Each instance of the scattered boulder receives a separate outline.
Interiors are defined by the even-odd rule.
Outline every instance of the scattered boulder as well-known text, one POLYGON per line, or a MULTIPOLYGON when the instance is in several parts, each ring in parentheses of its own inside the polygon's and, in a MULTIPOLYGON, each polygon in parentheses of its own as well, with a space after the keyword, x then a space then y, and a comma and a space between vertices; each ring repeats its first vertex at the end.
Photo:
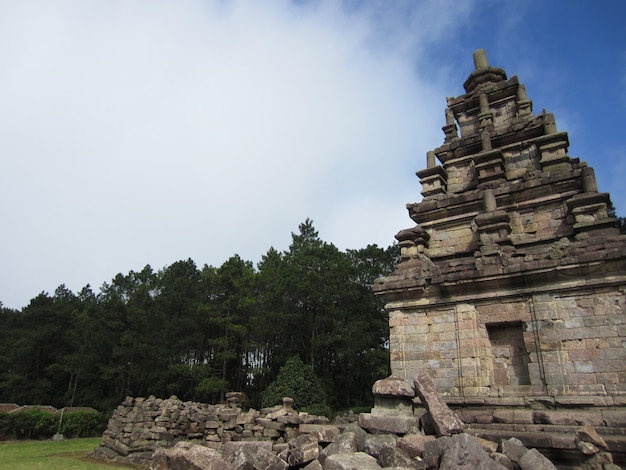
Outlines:
POLYGON ((344 433, 353 432, 355 435, 357 451, 363 451, 365 440, 368 434, 363 428, 356 423, 351 423, 344 429, 344 433))
POLYGON ((315 436, 306 434, 298 437, 289 442, 289 449, 287 459, 288 464, 291 466, 301 466, 310 462, 318 458, 319 454, 319 445, 315 436))
POLYGON ((394 447, 396 446, 397 436, 390 434, 381 434, 377 435, 368 435, 365 441, 363 452, 364 452, 378 459, 382 448, 386 446, 394 447))
POLYGON ((242 447, 236 451, 230 463, 230 470, 287 470, 288 466, 287 462, 279 458, 274 453, 263 448, 258 448, 254 450, 250 447, 242 447))
POLYGON ((525 446, 519 439, 513 437, 507 440, 503 440, 500 447, 501 449, 501 453, 510 459, 513 463, 518 465, 522 457, 528 450, 525 446))
POLYGON ((407 452, 395 446, 383 446, 379 452, 378 460, 381 466, 386 467, 397 467, 418 469, 417 461, 412 458, 407 452))
POLYGON ((412 457, 420 457, 424 451, 425 446, 427 442, 436 440, 434 436, 430 435, 429 436, 420 434, 407 434, 407 435, 400 437, 397 442, 397 446, 405 451, 412 457))
POLYGON ((318 459, 322 465, 329 456, 342 453, 352 453, 357 452, 357 440, 355 432, 343 432, 336 440, 321 451, 318 458, 318 459))
POLYGON ((382 467, 378 464, 377 459, 366 453, 362 452, 357 452, 350 454, 337 454, 328 457, 323 467, 324 470, 382 470, 382 467))
POLYGON ((490 458, 503 467, 509 470, 516 470, 516 468, 512 461, 505 455, 501 453, 495 452, 493 452, 489 454, 490 458))
POLYGON ((491 459, 487 453, 483 449, 481 445, 475 437, 466 433, 458 433, 451 437, 448 445, 444 449, 439 470, 461 470, 465 469, 470 470, 478 469, 485 470, 502 470, 506 468, 491 459))
POLYGON ((442 456, 445 449, 449 444, 450 440, 450 436, 444 436, 432 441, 426 442, 422 455, 422 459, 425 464, 427 469, 438 469, 440 462, 442 456))
POLYGON ((606 442, 591 425, 586 425, 580 429, 576 432, 576 436, 583 442, 592 443, 596 448, 608 450, 608 446, 606 442))
POLYGON ((194 445, 187 442, 180 442, 170 449, 160 449, 154 453, 152 464, 150 466, 150 470, 230 470, 231 466, 222 457, 221 453, 213 449, 198 445, 194 445))
POLYGON ((519 462, 519 465, 522 470, 557 470, 557 467, 548 459, 536 449, 530 449, 522 456, 519 462))

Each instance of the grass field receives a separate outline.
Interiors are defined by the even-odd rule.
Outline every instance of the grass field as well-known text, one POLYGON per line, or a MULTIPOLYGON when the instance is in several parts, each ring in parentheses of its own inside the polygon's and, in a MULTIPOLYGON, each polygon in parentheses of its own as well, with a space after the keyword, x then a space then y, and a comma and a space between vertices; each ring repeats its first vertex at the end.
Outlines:
POLYGON ((129 466, 109 464, 91 459, 87 455, 100 443, 100 438, 89 438, 87 439, 71 439, 60 441, 10 441, 0 442, 0 470, 31 470, 35 469, 50 470, 63 470, 67 469, 78 470, 110 470, 114 468, 137 468, 129 466))

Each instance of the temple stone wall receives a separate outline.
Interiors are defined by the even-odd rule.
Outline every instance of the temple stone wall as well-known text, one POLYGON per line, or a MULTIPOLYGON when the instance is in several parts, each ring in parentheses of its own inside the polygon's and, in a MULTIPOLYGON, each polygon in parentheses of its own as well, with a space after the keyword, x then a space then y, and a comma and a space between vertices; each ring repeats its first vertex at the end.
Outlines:
POLYGON ((417 172, 422 188, 422 202, 406 204, 414 226, 397 233, 402 259, 394 273, 377 281, 373 290, 384 298, 389 315, 391 368, 393 375, 408 380, 425 371, 434 379, 440 393, 457 406, 484 406, 569 407, 580 411, 597 407, 594 417, 610 407, 626 407, 626 235, 620 234, 610 213, 610 194, 599 192, 592 167, 568 154, 569 138, 566 132, 558 132, 552 113, 534 114, 524 87, 515 76, 508 78, 504 70, 489 66, 483 51, 477 51, 476 67, 464 84, 466 94, 447 100, 443 145, 427 153, 426 168, 417 172))

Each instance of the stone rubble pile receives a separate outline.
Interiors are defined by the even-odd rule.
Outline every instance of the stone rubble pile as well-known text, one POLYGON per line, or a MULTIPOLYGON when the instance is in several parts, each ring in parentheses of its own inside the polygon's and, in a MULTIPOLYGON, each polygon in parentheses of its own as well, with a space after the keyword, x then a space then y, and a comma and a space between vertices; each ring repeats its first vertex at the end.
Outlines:
MULTIPOLYGON (((518 438, 501 439, 497 442, 480 438, 465 431, 464 424, 435 392, 432 380, 427 376, 417 376, 412 390, 404 381, 392 377, 378 382, 374 388, 376 392, 408 397, 413 392, 418 395, 427 411, 422 416, 409 418, 399 404, 398 409, 361 414, 357 423, 329 423, 327 419, 296 412, 292 407, 292 400, 286 398, 283 405, 268 409, 243 411, 234 403, 227 405, 209 405, 179 401, 173 396, 169 400, 129 398, 117 409, 95 455, 102 458, 136 464, 155 470, 273 470, 303 469, 308 470, 362 470, 387 469, 444 470, 461 469, 556 470, 556 466, 536 449, 529 449, 518 438)), ((575 434, 581 456, 579 469, 618 470, 602 437, 590 426, 585 426, 575 434)))
POLYGON ((313 425, 328 423, 328 418, 296 412, 293 408, 293 399, 285 398, 283 405, 257 411, 253 409, 242 411, 241 405, 244 395, 237 392, 231 392, 226 396, 228 403, 213 405, 194 402, 184 402, 173 396, 168 399, 162 399, 151 396, 147 398, 137 398, 127 397, 123 403, 117 407, 108 423, 100 444, 93 453, 94 457, 106 460, 147 466, 151 462, 154 451, 160 448, 170 448, 182 441, 221 451, 225 443, 232 441, 266 441, 277 444, 284 443, 298 436, 302 428, 313 425))

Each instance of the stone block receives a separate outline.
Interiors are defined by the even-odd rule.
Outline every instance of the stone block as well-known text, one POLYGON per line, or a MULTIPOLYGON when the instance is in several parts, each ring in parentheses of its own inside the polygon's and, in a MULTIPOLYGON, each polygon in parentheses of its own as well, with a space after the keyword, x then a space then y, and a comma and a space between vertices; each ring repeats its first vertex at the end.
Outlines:
POLYGON ((372 432, 385 432, 397 434, 405 434, 413 427, 419 427, 419 419, 415 417, 392 415, 378 415, 366 413, 359 414, 359 426, 372 432))

